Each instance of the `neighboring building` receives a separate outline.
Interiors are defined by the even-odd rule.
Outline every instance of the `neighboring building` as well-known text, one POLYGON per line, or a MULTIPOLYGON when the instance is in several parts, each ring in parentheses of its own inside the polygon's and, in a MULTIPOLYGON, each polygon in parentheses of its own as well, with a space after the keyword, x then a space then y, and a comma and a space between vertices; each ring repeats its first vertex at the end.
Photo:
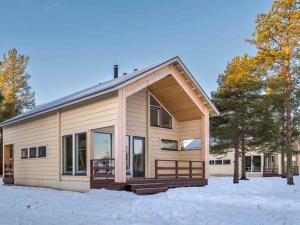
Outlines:
MULTIPOLYGON (((281 163, 281 154, 267 155, 253 151, 246 154, 246 173, 248 177, 255 176, 263 176, 267 177, 272 176, 280 176, 282 172, 281 163)), ((234 172, 234 150, 232 150, 227 153, 223 155, 218 155, 210 154, 209 159, 209 171, 211 176, 232 176, 234 172)), ((294 175, 299 175, 299 168, 300 162, 299 158, 300 148, 298 143, 295 143, 294 146, 295 150, 298 150, 298 154, 293 154, 293 163, 294 175)), ((239 161, 240 169, 241 174, 241 157, 239 161)), ((286 165, 286 156, 285 158, 285 167, 286 165)))
POLYGON ((4 182, 23 185, 49 187, 60 189, 86 191, 92 188, 130 189, 137 193, 158 192, 157 188, 164 190, 169 187, 206 185, 208 174, 209 135, 209 116, 218 115, 218 111, 178 56, 164 62, 118 77, 117 67, 115 67, 115 79, 67 96, 36 108, 4 122, 0 125, 4 128, 4 182))

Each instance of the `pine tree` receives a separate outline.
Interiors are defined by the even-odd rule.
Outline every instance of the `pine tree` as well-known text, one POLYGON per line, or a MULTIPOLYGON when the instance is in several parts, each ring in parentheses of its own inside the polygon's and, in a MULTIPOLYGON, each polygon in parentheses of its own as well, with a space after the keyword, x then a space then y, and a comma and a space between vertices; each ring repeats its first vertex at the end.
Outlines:
POLYGON ((300 77, 299 73, 300 45, 300 4, 299 0, 275 0, 272 7, 268 13, 258 15, 256 22, 256 29, 253 35, 255 39, 250 41, 251 43, 255 44, 258 50, 258 57, 268 70, 269 80, 273 79, 279 81, 280 86, 276 88, 273 88, 273 91, 280 90, 283 88, 282 97, 284 97, 284 115, 286 119, 286 124, 284 124, 284 142, 286 146, 287 164, 287 183, 291 185, 294 184, 293 179, 292 156, 292 148, 293 130, 297 125, 293 123, 296 120, 292 117, 297 117, 298 115, 293 114, 293 111, 297 113, 297 109, 293 108, 296 105, 294 101, 297 89, 299 90, 299 81, 300 77))
POLYGON ((2 121, 15 116, 19 114, 28 109, 30 109, 35 106, 34 94, 31 90, 31 88, 28 83, 28 79, 31 77, 25 72, 29 59, 29 57, 24 55, 18 55, 17 50, 15 49, 10 49, 7 55, 5 53, 1 63, 0 70, 0 89, 3 97, 2 106, 1 119, 2 121))
POLYGON ((242 151, 242 179, 246 179, 245 164, 245 153, 251 146, 255 146, 256 140, 255 136, 256 134, 258 120, 259 118, 257 108, 262 104, 260 92, 262 88, 261 71, 257 64, 257 60, 245 54, 243 57, 235 57, 228 65, 223 74, 219 75, 218 80, 218 87, 217 91, 212 93, 212 100, 216 105, 220 112, 220 116, 213 118, 211 122, 211 134, 213 142, 211 147, 213 153, 223 153, 232 148, 234 149, 234 170, 233 183, 239 183, 239 164, 240 148, 242 151))

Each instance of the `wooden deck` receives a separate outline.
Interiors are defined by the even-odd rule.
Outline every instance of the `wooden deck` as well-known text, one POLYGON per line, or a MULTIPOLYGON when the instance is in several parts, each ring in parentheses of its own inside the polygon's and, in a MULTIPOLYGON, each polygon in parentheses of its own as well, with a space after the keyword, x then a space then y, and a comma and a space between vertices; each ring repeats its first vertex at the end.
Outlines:
POLYGON ((155 160, 155 178, 133 178, 127 179, 126 183, 120 183, 114 182, 114 159, 99 159, 97 160, 91 160, 91 189, 98 189, 103 188, 113 190, 123 190, 132 192, 139 195, 152 194, 163 192, 167 191, 169 188, 186 187, 198 187, 207 185, 207 179, 205 179, 205 163, 202 161, 171 160, 155 160))

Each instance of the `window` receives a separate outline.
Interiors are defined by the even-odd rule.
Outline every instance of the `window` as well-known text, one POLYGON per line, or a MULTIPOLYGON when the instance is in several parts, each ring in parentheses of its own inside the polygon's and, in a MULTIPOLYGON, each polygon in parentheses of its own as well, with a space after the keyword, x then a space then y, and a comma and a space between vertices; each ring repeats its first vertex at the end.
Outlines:
POLYGON ((66 135, 68 136, 63 136, 62 144, 63 144, 62 150, 63 152, 62 159, 63 157, 63 174, 72 174, 73 170, 73 139, 72 135, 66 135))
MULTIPOLYGON (((97 166, 102 167, 109 166, 113 166, 113 161, 109 160, 110 159, 112 158, 112 133, 96 132, 94 134, 94 159, 102 159, 103 161, 97 163, 97 166), (103 159, 107 159, 107 160, 103 160, 103 159)), ((109 172, 106 170, 98 170, 98 173, 103 174, 103 173, 106 174, 109 172)))
POLYGON ((31 148, 29 150, 29 157, 31 158, 35 158, 36 156, 36 154, 37 150, 36 152, 37 148, 35 147, 31 148))
POLYGON ((75 166, 76 170, 75 173, 78 174, 86 174, 86 154, 87 149, 86 140, 86 133, 79 133, 81 134, 76 134, 75 137, 76 144, 75 145, 75 166))
POLYGON ((172 118, 167 112, 154 98, 155 97, 150 96, 150 125, 152 126, 166 128, 172 129, 172 118))
POLYGON ((46 146, 41 146, 39 147, 38 148, 38 157, 46 157, 46 146))
POLYGON ((177 151, 178 149, 178 141, 174 140, 168 140, 162 139, 161 142, 161 149, 164 150, 173 150, 177 151))
POLYGON ((28 149, 22 149, 21 152, 21 156, 24 160, 24 158, 28 158, 28 149))
POLYGON ((131 174, 130 165, 130 136, 127 135, 126 138, 126 144, 125 142, 126 146, 126 175, 130 175, 131 174))
POLYGON ((222 160, 215 160, 215 164, 218 165, 222 165, 222 160))
POLYGON ((201 148, 201 139, 197 138, 193 139, 191 139, 183 140, 181 142, 181 150, 200 150, 201 148))
POLYGON ((246 170, 247 172, 251 172, 251 156, 245 156, 246 166, 246 170))
POLYGON ((223 161, 223 165, 227 165, 231 164, 231 160, 226 159, 224 160, 223 161))
POLYGON ((261 172, 261 156, 252 156, 252 163, 253 167, 252 168, 252 172, 261 172))
POLYGON ((209 164, 212 165, 216 164, 215 163, 215 161, 213 160, 209 160, 209 164))

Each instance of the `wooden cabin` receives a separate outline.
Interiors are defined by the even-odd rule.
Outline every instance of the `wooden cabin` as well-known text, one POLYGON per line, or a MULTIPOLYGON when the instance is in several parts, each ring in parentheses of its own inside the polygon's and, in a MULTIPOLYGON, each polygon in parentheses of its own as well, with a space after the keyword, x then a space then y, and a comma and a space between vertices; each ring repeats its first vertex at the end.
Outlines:
POLYGON ((200 186, 207 184, 208 172, 209 140, 209 117, 218 115, 218 111, 179 57, 175 57, 166 61, 120 76, 116 67, 113 79, 43 105, 17 116, 2 123, 4 140, 3 155, 4 183, 11 184, 54 188, 59 189, 81 191, 87 191, 91 188, 103 188, 132 191, 138 194, 153 193, 166 190, 171 187, 200 186))

